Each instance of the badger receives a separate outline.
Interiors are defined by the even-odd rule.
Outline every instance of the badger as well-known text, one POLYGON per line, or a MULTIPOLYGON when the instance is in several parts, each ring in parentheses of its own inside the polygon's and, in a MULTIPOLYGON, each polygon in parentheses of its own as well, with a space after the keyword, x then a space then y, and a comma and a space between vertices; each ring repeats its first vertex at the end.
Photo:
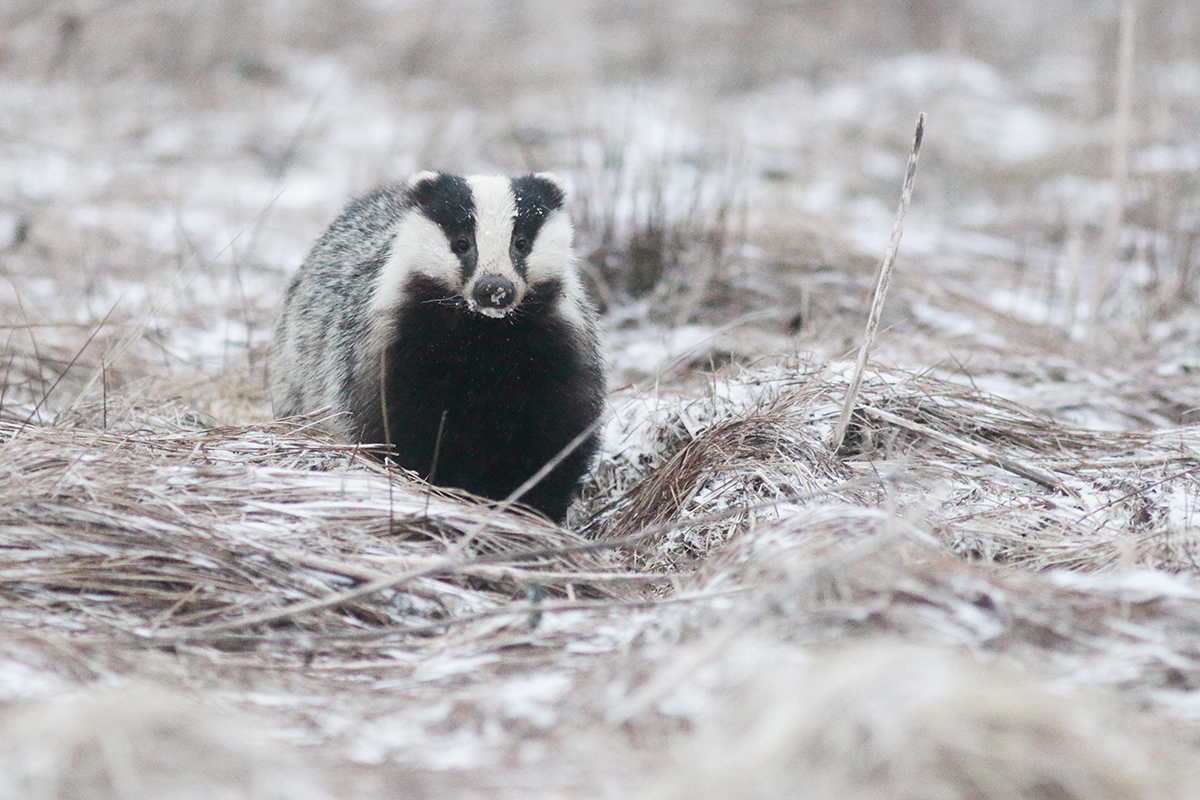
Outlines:
POLYGON ((384 185, 351 202, 316 243, 288 287, 274 333, 269 366, 273 411, 277 419, 331 408, 328 425, 343 439, 378 446, 392 461, 438 485, 460 488, 485 498, 502 500, 586 431, 587 437, 521 499, 526 505, 561 523, 599 444, 595 426, 604 406, 605 376, 597 342, 595 314, 579 277, 562 187, 551 174, 532 174, 514 178, 421 172, 406 182, 384 185))

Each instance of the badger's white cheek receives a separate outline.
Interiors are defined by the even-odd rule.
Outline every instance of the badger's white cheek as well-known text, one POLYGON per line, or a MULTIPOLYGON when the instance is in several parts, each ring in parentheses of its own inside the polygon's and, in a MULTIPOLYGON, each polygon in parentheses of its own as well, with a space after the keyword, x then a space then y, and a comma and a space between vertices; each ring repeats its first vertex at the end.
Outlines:
POLYGON ((445 235, 438 225, 417 213, 409 213, 403 217, 397 226, 391 244, 391 255, 379 271, 371 300, 371 311, 376 314, 387 314, 399 304, 403 288, 411 275, 420 274, 437 279, 449 287, 457 287, 461 285, 460 262, 450 251, 445 235))
POLYGON ((575 270, 575 257, 572 246, 573 231, 569 218, 565 213, 555 212, 543 224, 534 243, 533 249, 526 260, 527 279, 532 283, 550 279, 563 279, 564 273, 575 270))

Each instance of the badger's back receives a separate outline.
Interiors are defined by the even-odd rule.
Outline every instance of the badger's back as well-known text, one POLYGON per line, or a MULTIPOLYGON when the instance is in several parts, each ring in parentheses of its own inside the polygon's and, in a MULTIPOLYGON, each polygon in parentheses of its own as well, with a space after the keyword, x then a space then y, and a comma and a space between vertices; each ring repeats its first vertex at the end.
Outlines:
MULTIPOLYGON (((578 279, 561 189, 550 177, 468 178, 423 172, 406 184, 388 185, 351 203, 312 250, 288 290, 273 342, 271 370, 275 414, 281 417, 331 408, 331 427, 352 440, 388 446, 395 461, 438 484, 458 487, 495 500, 505 497, 597 419, 603 407, 604 379, 596 344, 593 315, 578 279)), ((598 437, 593 434, 523 498, 526 503, 559 521, 564 517, 574 489, 595 454, 598 437)))
POLYGON ((385 185, 351 202, 309 252, 304 263, 289 285, 274 333, 269 367, 274 415, 279 418, 307 413, 330 407, 332 414, 327 425, 336 432, 351 436, 356 428, 348 413, 356 374, 356 358, 369 336, 369 311, 372 292, 391 250, 391 230, 410 208, 404 184, 385 185))

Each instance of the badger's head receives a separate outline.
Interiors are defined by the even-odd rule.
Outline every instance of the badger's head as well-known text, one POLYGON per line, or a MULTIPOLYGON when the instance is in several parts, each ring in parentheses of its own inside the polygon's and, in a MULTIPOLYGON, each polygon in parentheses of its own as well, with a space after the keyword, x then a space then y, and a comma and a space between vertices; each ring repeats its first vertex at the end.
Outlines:
POLYGON ((501 319, 516 311, 532 290, 572 299, 580 293, 572 245, 572 227, 563 206, 564 193, 553 175, 535 174, 515 178, 484 176, 465 177, 424 171, 414 176, 407 185, 409 209, 399 223, 384 280, 393 284, 379 287, 385 294, 405 290, 396 284, 416 279, 433 283, 448 296, 460 298, 471 312, 501 319))

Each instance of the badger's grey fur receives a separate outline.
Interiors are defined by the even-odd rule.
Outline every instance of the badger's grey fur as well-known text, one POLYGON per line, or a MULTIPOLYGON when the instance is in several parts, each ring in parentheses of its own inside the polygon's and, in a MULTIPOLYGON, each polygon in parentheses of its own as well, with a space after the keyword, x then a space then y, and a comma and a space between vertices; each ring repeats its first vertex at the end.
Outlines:
MULTIPOLYGON (((331 407, 334 431, 353 441, 385 445, 399 464, 439 484, 459 487, 492 499, 502 499, 596 421, 603 407, 604 381, 592 310, 579 279, 562 189, 552 176, 541 174, 510 178, 422 172, 403 184, 386 185, 352 202, 316 244, 289 287, 274 336, 270 368, 275 416, 285 417, 331 407)), ((599 436, 593 434, 523 498, 526 503, 556 520, 563 520, 574 489, 594 455, 599 436)))

